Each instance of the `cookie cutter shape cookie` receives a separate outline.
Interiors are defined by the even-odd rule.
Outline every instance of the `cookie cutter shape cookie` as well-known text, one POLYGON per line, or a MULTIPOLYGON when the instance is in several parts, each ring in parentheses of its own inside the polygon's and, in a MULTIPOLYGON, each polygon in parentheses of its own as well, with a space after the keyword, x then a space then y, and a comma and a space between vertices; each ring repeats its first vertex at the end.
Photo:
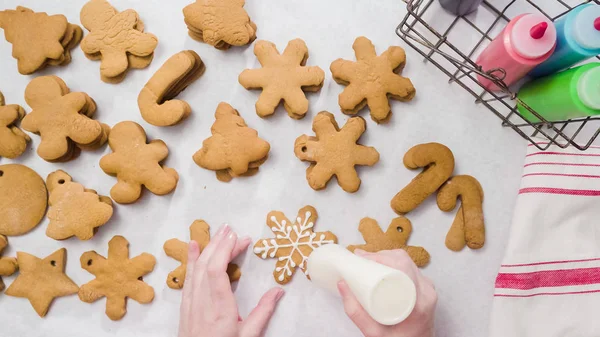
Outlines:
POLYGON ((43 259, 38 258, 30 254, 22 252, 17 252, 17 259, 19 267, 19 275, 7 289, 5 294, 10 296, 27 298, 40 317, 45 317, 52 302, 56 298, 76 294, 80 288, 65 274, 66 258, 66 249, 62 248, 43 259))
POLYGON ((409 79, 403 77, 397 74, 404 68, 406 60, 405 52, 401 47, 393 46, 379 56, 377 56, 374 46, 370 40, 361 36, 356 39, 353 45, 357 61, 350 61, 338 59, 331 64, 330 69, 336 82, 347 86, 339 96, 339 105, 344 113, 353 115, 359 112, 365 105, 369 106, 371 117, 376 123, 386 123, 389 119, 391 111, 388 99, 391 98, 402 101, 410 101, 415 95, 416 91, 409 79))
POLYGON ((341 130, 338 126, 332 113, 322 111, 314 119, 312 128, 316 135, 315 137, 303 135, 296 139, 294 149, 295 154, 300 160, 312 162, 306 172, 306 176, 310 186, 316 190, 325 188, 330 179, 335 175, 339 184, 344 191, 352 193, 359 189, 361 182, 355 169, 355 165, 364 165, 371 166, 379 161, 379 153, 372 147, 367 147, 357 143, 359 139, 366 129, 366 124, 364 119, 360 117, 354 117, 349 119, 341 130))
POLYGON ((189 31, 190 37, 213 46, 218 49, 227 49, 232 46, 242 46, 251 43, 256 37, 256 33, 257 27, 251 20, 244 8, 245 0, 198 0, 183 9, 184 19, 189 31))
POLYGON ((448 248, 454 251, 459 251, 463 249, 465 245, 472 249, 478 249, 482 248, 485 242, 485 229, 483 211, 482 205, 484 193, 480 184, 474 177, 466 175, 460 175, 450 178, 440 189, 437 196, 437 203, 440 210, 447 212, 452 211, 456 206, 457 198, 461 198, 461 205, 458 210, 452 225, 447 234, 445 243, 448 248))
POLYGON ((18 264, 16 258, 6 257, 1 256, 2 253, 7 246, 8 242, 6 236, 0 235, 0 291, 2 291, 5 287, 1 277, 4 276, 9 276, 15 273, 18 269, 18 264))
MULTIPOLYGON (((163 248, 167 256, 171 257, 181 263, 181 265, 171 272, 169 274, 166 281, 167 285, 173 289, 182 289, 185 283, 189 243, 175 239, 171 239, 166 241, 163 248)), ((190 239, 197 242, 201 253, 208 244, 210 240, 210 226, 203 220, 195 220, 190 227, 190 239)), ((241 272, 239 266, 230 263, 228 266, 227 273, 231 282, 238 281, 241 276, 241 272)))
POLYGON ((91 0, 84 5, 80 13, 80 19, 84 27, 91 32, 81 40, 81 49, 88 55, 101 54, 101 62, 100 71, 102 78, 105 82, 125 74, 130 66, 128 54, 143 57, 152 55, 158 43, 158 39, 155 35, 143 32, 143 25, 138 27, 140 20, 138 13, 131 9, 119 13, 107 0, 91 0))
POLYGON ((20 106, 16 104, 6 105, 2 94, 0 91, 0 157, 10 158, 13 159, 21 155, 27 149, 27 143, 31 140, 29 136, 22 131, 16 124, 25 116, 25 110, 20 106))
POLYGON ((367 244, 357 245, 351 245, 347 248, 354 253, 357 248, 368 252, 377 252, 383 250, 387 250, 402 249, 406 251, 418 267, 424 267, 430 262, 430 255, 423 247, 411 246, 406 244, 412 232, 412 224, 406 217, 399 217, 392 220, 387 230, 383 232, 376 220, 366 217, 361 220, 359 226, 359 230, 367 244))
POLYGON ((63 80, 55 76, 40 76, 32 80, 25 89, 25 100, 32 107, 32 111, 24 117, 20 126, 27 131, 39 134, 41 138, 37 151, 38 155, 47 161, 60 161, 68 157, 74 144, 83 149, 97 149, 106 142, 110 128, 106 125, 92 119, 96 108, 95 102, 87 94, 80 92, 70 92, 63 80))
POLYGON ((278 105, 283 101, 284 106, 290 117, 297 119, 303 118, 308 110, 309 103, 303 91, 319 91, 324 81, 324 72, 319 66, 305 66, 308 56, 308 50, 304 40, 296 39, 289 42, 284 52, 280 55, 274 43, 262 40, 255 43, 254 52, 263 68, 258 69, 246 69, 239 76, 239 83, 247 89, 262 89, 262 93, 256 103, 256 112, 261 118, 273 114, 278 105))
POLYGON ((452 175, 455 164, 453 153, 448 147, 438 143, 417 144, 405 154, 403 161, 406 168, 413 169, 423 168, 422 172, 414 178, 411 182, 395 195, 391 202, 391 207, 399 214, 405 214, 415 209, 428 197, 437 191, 452 175))
POLYGON ((110 198, 104 196, 100 196, 93 190, 87 189, 82 185, 73 181, 70 175, 61 170, 48 174, 47 181, 47 187, 50 193, 49 204, 48 217, 50 221, 46 231, 46 235, 51 238, 58 240, 63 240, 75 236, 81 240, 88 240, 93 237, 98 227, 104 225, 111 217, 113 213, 112 202, 110 198))
POLYGON ((247 126, 244 120, 235 109, 225 102, 221 102, 216 109, 215 116, 216 120, 211 129, 212 136, 203 141, 202 148, 193 155, 193 159, 197 165, 206 169, 217 171, 217 178, 222 181, 229 181, 233 177, 251 175, 257 172, 258 168, 267 158, 270 148, 269 143, 258 137, 258 132, 247 126))
POLYGON ((307 262, 308 258, 314 249, 326 244, 337 243, 337 238, 332 232, 314 232, 313 228, 318 216, 314 207, 310 206, 306 206, 299 211, 295 221, 289 221, 282 212, 276 211, 270 212, 267 216, 266 223, 275 236, 274 238, 266 238, 258 240, 255 244, 253 250, 255 254, 262 259, 273 258, 277 259, 276 266, 273 274, 276 281, 281 284, 286 284, 291 280, 297 268, 300 268, 309 278, 307 267, 307 262))
POLYGON ((91 303, 106 296, 106 314, 112 320, 119 320, 126 314, 126 300, 130 298, 142 304, 150 303, 154 298, 154 289, 143 281, 143 276, 149 273, 153 270, 156 263, 155 257, 147 253, 143 253, 133 258, 129 259, 129 243, 123 236, 115 236, 108 242, 108 257, 105 258, 94 251, 85 252, 80 259, 81 267, 94 275, 95 279, 81 286, 78 295, 83 302, 91 303))
POLYGON ((168 126, 177 124, 188 116, 191 112, 191 108, 186 101, 172 99, 176 96, 204 73, 205 67, 202 61, 197 53, 191 50, 187 50, 178 53, 169 58, 157 71, 150 79, 142 89, 138 97, 138 105, 142 116, 146 122, 156 126, 168 126))
POLYGON ((118 203, 125 204, 132 203, 140 198, 143 185, 155 195, 166 195, 176 188, 179 177, 174 169, 165 167, 160 164, 168 155, 169 151, 166 144, 161 140, 153 140, 148 143, 145 131, 139 124, 129 121, 117 123, 113 128, 109 136, 109 145, 113 152, 102 157, 100 161, 100 167, 107 174, 116 176, 117 182, 110 191, 111 198, 118 203))
POLYGON ((7 164, 5 165, 0 165, 0 235, 13 236, 22 235, 34 229, 42 220, 46 212, 48 196, 44 180, 33 170, 23 165, 17 164, 7 164))

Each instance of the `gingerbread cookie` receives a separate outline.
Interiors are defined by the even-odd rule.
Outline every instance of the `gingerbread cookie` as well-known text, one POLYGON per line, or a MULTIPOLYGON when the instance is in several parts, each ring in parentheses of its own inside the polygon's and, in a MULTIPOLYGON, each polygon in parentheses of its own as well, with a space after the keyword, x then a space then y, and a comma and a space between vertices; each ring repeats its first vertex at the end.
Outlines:
POLYGON ((465 245, 472 249, 479 249, 483 247, 485 240, 485 229, 482 205, 483 201, 483 190, 480 184, 474 177, 466 175, 460 175, 450 178, 440 189, 437 196, 437 203, 440 210, 447 212, 452 211, 456 206, 457 198, 461 198, 461 204, 455 217, 453 224, 447 234, 445 243, 448 248, 454 251, 459 251, 463 249, 465 245))
POLYGON ((78 295, 83 302, 91 303, 106 296, 106 314, 112 320, 119 320, 126 314, 126 299, 130 298, 142 304, 150 303, 154 297, 154 289, 143 281, 143 276, 149 273, 153 270, 156 263, 155 257, 147 253, 143 253, 131 259, 129 257, 129 242, 123 236, 115 236, 108 242, 108 257, 105 258, 94 251, 85 252, 80 259, 81 267, 94 275, 95 279, 81 286, 78 295))
MULTIPOLYGON (((188 254, 188 243, 175 239, 171 239, 166 241, 163 247, 166 255, 173 258, 181 263, 176 269, 170 272, 166 281, 168 286, 173 289, 179 289, 183 288, 186 275, 186 271, 188 254)), ((208 244, 210 240, 210 227, 204 220, 195 220, 190 227, 190 239, 198 243, 200 251, 201 253, 208 244)), ((234 282, 240 279, 241 273, 240 268, 235 264, 229 264, 227 271, 230 281, 234 282)))
POLYGON ((113 152, 101 158, 100 166, 105 173, 116 176, 117 182, 110 191, 112 199, 118 203, 125 204, 132 203, 139 199, 142 191, 142 185, 156 195, 166 195, 176 188, 179 177, 175 169, 164 167, 160 164, 168 155, 169 151, 165 143, 161 140, 154 140, 148 143, 145 131, 139 124, 129 121, 124 121, 115 125, 109 136, 109 145, 113 152))
POLYGON ((423 171, 418 175, 391 200, 391 207, 399 214, 405 214, 413 210, 431 195, 437 191, 452 175, 455 163, 452 151, 447 147, 438 143, 417 144, 405 154, 403 161, 406 168, 413 169, 423 168, 423 171))
POLYGON ((356 249, 360 249, 369 252, 377 252, 383 250, 387 250, 402 249, 406 251, 418 267, 423 267, 429 263, 430 259, 429 253, 422 247, 408 246, 407 242, 412 232, 412 226, 410 221, 404 217, 399 217, 392 220, 386 232, 383 232, 376 220, 367 217, 361 220, 359 226, 359 230, 367 244, 359 245, 351 245, 347 247, 352 253, 356 249))
POLYGON ((367 147, 356 143, 367 128, 363 118, 359 117, 350 118, 341 130, 338 126, 332 113, 324 111, 318 114, 313 121, 313 130, 316 135, 315 137, 303 135, 296 139, 294 149, 295 154, 300 160, 312 162, 306 172, 306 176, 309 184, 313 189, 318 190, 325 188, 330 179, 335 175, 339 184, 344 191, 352 193, 359 189, 361 182, 355 169, 355 165, 364 165, 371 166, 379 161, 379 153, 372 147, 367 147))
POLYGON ((1 276, 9 276, 13 274, 18 270, 18 266, 16 258, 4 257, 1 256, 2 252, 8 246, 8 241, 6 237, 0 234, 0 292, 4 289, 5 286, 2 280, 1 276))
POLYGON ((56 298, 76 294, 80 288, 65 274, 66 258, 66 248, 61 248, 45 258, 41 259, 27 253, 21 252, 17 252, 17 260, 19 267, 19 275, 8 288, 4 294, 16 297, 27 298, 40 317, 45 317, 52 302, 56 298))
POLYGON ((142 89, 138 97, 138 104, 141 114, 145 121, 156 126, 167 126, 174 125, 178 123, 189 115, 191 111, 189 104, 182 100, 178 100, 172 99, 176 96, 204 73, 205 67, 202 61, 197 53, 191 50, 187 50, 178 53, 169 58, 157 71, 150 79, 142 89))
POLYGON ((16 124, 25 116, 25 110, 20 106, 15 104, 5 105, 4 97, 0 91, 0 157, 4 157, 13 159, 21 155, 27 149, 27 143, 31 140, 29 136, 22 131, 16 124))
POLYGON ((38 225, 46 213, 47 201, 47 191, 43 179, 33 170, 25 166, 18 164, 8 164, 4 165, 0 165, 0 235, 13 236, 25 234, 30 231, 38 225))
POLYGON ((61 240, 75 236, 81 240, 88 240, 92 238, 98 228, 106 223, 111 217, 113 213, 112 202, 110 198, 104 196, 100 196, 93 190, 85 189, 83 185, 73 182, 71 176, 62 170, 58 170, 48 175, 46 183, 50 193, 49 204, 48 217, 50 221, 45 234, 52 239, 61 240))
POLYGON ((70 92, 63 80, 56 76, 41 76, 32 80, 25 89, 25 100, 32 107, 32 111, 23 118, 21 125, 23 129, 41 135, 41 140, 36 153, 46 161, 65 161, 72 158, 73 149, 76 145, 81 149, 97 149, 106 142, 110 128, 106 125, 92 119, 96 108, 95 102, 87 94, 80 92, 70 92))
MULTIPOLYGON (((91 58, 101 58, 100 74, 102 80, 109 83, 114 83, 122 81, 127 71, 131 67, 129 55, 151 59, 158 42, 157 36, 143 32, 143 25, 137 13, 132 8, 119 13, 107 0, 91 0, 82 7, 80 14, 80 19, 83 25, 90 33, 81 41, 81 50, 91 58)), ((138 68, 142 65, 147 66, 150 62, 137 62, 138 68)))
POLYGON ((0 28, 4 29, 6 40, 13 45, 12 56, 17 59, 18 69, 21 74, 30 74, 42 69, 47 65, 55 66, 68 64, 71 60, 70 50, 78 44, 82 36, 82 31, 80 27, 69 23, 64 15, 49 15, 45 13, 37 13, 27 8, 20 6, 13 10, 0 11, 0 28))
POLYGON ((216 120, 211 129, 212 136, 203 141, 202 148, 194 154, 193 159, 197 165, 207 169, 217 171, 217 178, 222 181, 229 181, 233 177, 255 174, 259 167, 267 158, 270 148, 269 143, 258 137, 257 131, 248 127, 243 119, 235 109, 225 102, 221 102, 218 106, 215 115, 216 120))
POLYGON ((242 0, 196 0, 196 2, 189 5, 183 9, 184 19, 189 31, 190 37, 213 46, 218 49, 227 49, 232 46, 241 46, 251 43, 256 37, 256 33, 257 27, 250 19, 243 7, 246 1, 242 0))
POLYGON ((262 93, 256 103, 256 112, 261 118, 273 114, 277 106, 282 102, 290 117, 297 119, 303 118, 308 110, 309 103, 303 91, 319 91, 324 81, 324 71, 318 66, 305 67, 308 56, 308 50, 304 40, 296 39, 289 42, 282 55, 273 43, 262 40, 255 43, 254 52, 262 66, 262 69, 246 69, 239 76, 239 83, 247 89, 262 89, 262 93))
POLYGON ((361 36, 356 39, 353 46, 356 56, 357 62, 338 59, 332 63, 330 69, 334 79, 338 83, 347 86, 339 96, 339 105, 344 113, 353 115, 359 112, 364 106, 369 105, 372 120, 378 123, 386 123, 391 115, 391 111, 388 99, 391 98, 402 101, 409 101, 414 97, 416 92, 410 80, 399 75, 405 64, 406 60, 405 52, 401 47, 392 46, 378 57, 374 46, 370 40, 361 36))
POLYGON ((276 281, 281 284, 286 284, 291 280, 297 268, 300 268, 309 278, 307 267, 307 262, 308 258, 314 249, 326 244, 337 243, 337 238, 332 232, 313 232, 313 228, 318 216, 314 207, 310 206, 306 206, 299 211, 295 221, 290 222, 281 211, 273 211, 268 214, 266 221, 267 225, 274 234, 276 238, 268 238, 257 240, 253 250, 256 255, 262 259, 273 258, 277 258, 276 267, 273 274, 276 281))

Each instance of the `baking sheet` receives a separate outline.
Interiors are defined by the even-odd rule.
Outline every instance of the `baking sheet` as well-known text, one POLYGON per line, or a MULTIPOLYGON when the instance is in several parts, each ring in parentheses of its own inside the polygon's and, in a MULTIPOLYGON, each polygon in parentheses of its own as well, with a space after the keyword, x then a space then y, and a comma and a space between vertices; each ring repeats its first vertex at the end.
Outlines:
MULTIPOLYGON (((436 141, 451 147, 457 162, 455 174, 474 174, 484 187, 487 242, 483 250, 455 253, 445 249, 444 239, 455 213, 441 213, 432 197, 409 216, 414 228, 409 244, 423 246, 432 254, 432 262, 423 272, 435 281, 439 297, 436 324, 437 336, 486 336, 495 275, 502 257, 520 177, 526 142, 512 131, 501 127, 498 118, 481 106, 475 105, 471 96, 456 85, 450 85, 443 74, 403 43, 393 32, 405 14, 405 4, 400 0, 359 1, 329 0, 247 1, 246 9, 258 26, 258 38, 273 41, 281 51, 290 39, 302 37, 311 51, 307 65, 319 65, 327 74, 322 91, 308 95, 311 106, 307 117, 299 121, 289 118, 281 106, 270 119, 260 119, 253 110, 259 91, 246 91, 236 80, 242 69, 259 67, 251 47, 221 51, 188 38, 181 10, 190 0, 112 1, 118 11, 133 7, 144 21, 147 30, 160 38, 153 63, 145 70, 131 70, 123 82, 114 86, 99 80, 99 62, 86 59, 78 46, 73 52, 73 62, 65 67, 52 67, 32 76, 19 75, 11 51, 11 45, 0 38, 0 88, 8 104, 17 103, 31 111, 22 98, 26 85, 35 75, 58 74, 73 91, 85 91, 98 102, 97 119, 110 125, 128 119, 142 124, 150 139, 163 139, 171 150, 165 165, 176 169, 181 177, 176 192, 163 197, 147 193, 134 205, 116 205, 113 219, 88 243, 74 239, 58 242, 45 236, 46 221, 26 236, 9 238, 8 256, 22 250, 43 258, 62 246, 68 249, 67 274, 80 285, 94 277, 79 267, 79 256, 90 249, 105 256, 109 239, 116 234, 128 238, 132 257, 146 251, 157 257, 156 269, 143 279, 156 289, 155 301, 147 306, 128 300, 127 314, 121 321, 111 322, 104 313, 105 299, 90 305, 73 296, 56 299, 45 319, 40 319, 26 300, 0 294, 0 336, 92 336, 175 336, 177 332, 180 292, 166 287, 166 275, 179 264, 165 255, 161 246, 169 238, 188 239, 188 227, 194 219, 204 219, 214 227, 227 222, 240 234, 259 238, 272 236, 264 221, 269 210, 280 210, 292 218, 303 205, 314 205, 320 214, 315 229, 334 231, 343 245, 363 242, 357 227, 361 217, 373 217, 385 228, 396 215, 389 206, 390 199, 417 174, 402 167, 402 155, 414 144, 436 141), (409 104, 392 101, 393 117, 388 125, 375 125, 364 110, 368 128, 360 142, 378 149, 382 158, 375 167, 358 169, 363 184, 356 194, 343 192, 334 179, 325 191, 314 192, 305 181, 306 163, 300 162, 292 153, 295 138, 311 131, 311 120, 319 110, 329 110, 342 125, 348 117, 340 112, 336 97, 344 88, 333 81, 328 67, 335 58, 353 59, 352 42, 360 34, 371 38, 379 54, 392 44, 407 47, 407 65, 402 74, 412 79, 418 94, 409 104), (190 157, 210 134, 215 108, 220 101, 229 102, 262 137, 271 143, 270 157, 256 176, 225 183, 217 181, 213 172, 197 167, 190 157), (192 115, 180 125, 166 128, 152 127, 141 118, 136 101, 141 87, 169 56, 186 48, 197 51, 207 66, 206 73, 178 97, 192 105, 192 115)), ((313 286, 299 273, 285 288, 286 292, 271 322, 265 336, 362 336, 345 314, 339 299, 313 286)), ((15 162, 31 166, 44 178, 53 170, 64 169, 76 180, 106 196, 116 179, 103 173, 97 162, 110 150, 106 147, 94 152, 84 152, 74 161, 58 164, 46 163, 34 153, 40 138, 34 135, 28 151, 18 160, 0 159, 0 164, 15 162)), ((236 289, 240 312, 245 317, 265 291, 276 284, 272 276, 275 260, 260 260, 250 252, 238 258, 244 274, 236 289)), ((24 0, 2 0, 0 8, 14 8, 20 4, 38 11, 65 14, 70 22, 78 23, 83 0, 42 1, 24 0)), ((8 286, 15 278, 5 277, 8 286)))

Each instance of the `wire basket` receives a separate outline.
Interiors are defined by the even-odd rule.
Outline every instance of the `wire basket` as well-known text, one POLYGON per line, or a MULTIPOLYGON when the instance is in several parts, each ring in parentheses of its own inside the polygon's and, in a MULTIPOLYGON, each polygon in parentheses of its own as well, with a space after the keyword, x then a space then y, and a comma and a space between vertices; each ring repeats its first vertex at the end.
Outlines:
MULTIPOLYGON (((518 85, 509 87, 502 80, 506 74, 505 70, 500 68, 485 71, 473 60, 506 25, 512 17, 528 12, 540 12, 553 21, 561 17, 578 5, 594 2, 600 5, 600 0, 575 1, 559 0, 521 0, 505 1, 506 5, 502 8, 493 5, 486 0, 476 13, 453 18, 441 8, 436 0, 407 0, 407 14, 396 30, 397 35, 422 55, 426 61, 435 65, 450 78, 449 83, 457 83, 476 98, 476 103, 484 105, 500 118, 503 126, 511 128, 541 150, 545 150, 553 144, 564 148, 571 146, 583 151, 590 147, 600 133, 600 115, 561 121, 548 121, 520 100, 516 94, 518 85), (524 118, 516 108, 518 102, 538 118, 540 122, 533 123, 524 118), (477 79, 478 74, 492 81, 502 91, 491 91, 479 83, 477 79), (442 16, 448 16, 450 20, 443 20, 442 16)), ((494 0, 495 4, 502 0, 494 0)))

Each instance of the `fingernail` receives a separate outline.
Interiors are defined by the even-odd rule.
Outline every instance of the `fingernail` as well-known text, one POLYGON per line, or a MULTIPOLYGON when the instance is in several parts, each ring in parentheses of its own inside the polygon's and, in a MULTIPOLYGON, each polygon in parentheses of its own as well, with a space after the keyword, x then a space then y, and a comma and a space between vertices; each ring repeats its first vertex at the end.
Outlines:
POLYGON ((217 235, 225 235, 230 232, 230 228, 228 224, 223 224, 217 233, 217 235))
POLYGON ((237 234, 235 232, 231 231, 227 236, 227 239, 230 240, 237 239, 237 234))
POLYGON ((196 241, 192 240, 189 243, 188 247, 188 251, 191 252, 195 251, 195 250, 198 245, 196 241))
POLYGON ((361 249, 355 249, 354 254, 361 256, 363 256, 369 253, 367 253, 367 252, 361 249))
POLYGON ((285 291, 281 288, 279 288, 275 298, 275 301, 279 301, 283 296, 285 293, 285 291))
POLYGON ((249 236, 245 236, 241 238, 241 241, 245 243, 246 242, 250 242, 250 243, 252 242, 252 238, 249 236))

